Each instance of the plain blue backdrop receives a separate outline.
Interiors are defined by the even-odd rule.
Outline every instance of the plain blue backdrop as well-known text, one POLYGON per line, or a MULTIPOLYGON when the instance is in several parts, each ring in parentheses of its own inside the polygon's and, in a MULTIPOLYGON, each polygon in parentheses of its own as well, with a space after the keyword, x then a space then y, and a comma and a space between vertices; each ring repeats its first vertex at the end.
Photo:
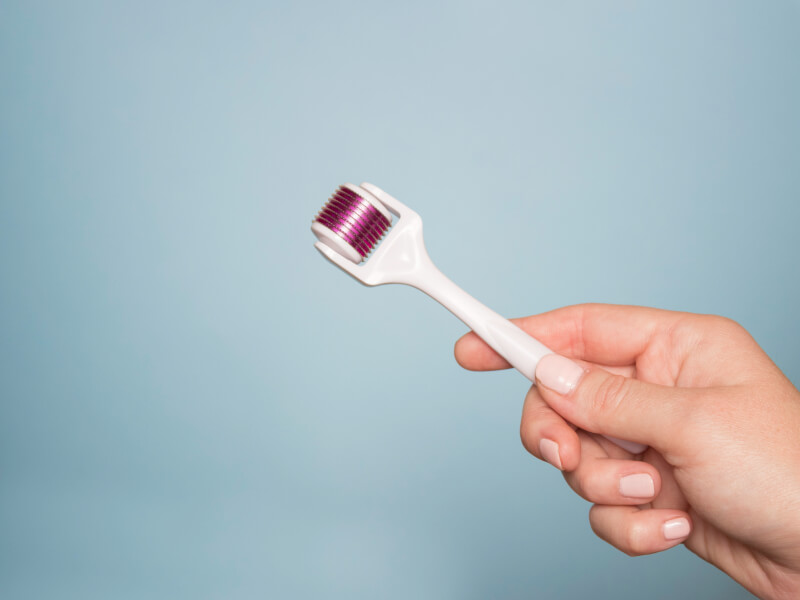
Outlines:
POLYGON ((518 420, 527 382, 516 373, 474 374, 457 368, 451 345, 466 329, 440 306, 408 287, 361 288, 313 250, 309 221, 339 183, 368 180, 384 188, 423 215, 429 252, 446 274, 503 315, 524 315, 582 301, 630 303, 728 315, 744 324, 797 385, 800 380, 800 241, 800 5, 796 2, 33 2, 4 1, 0 6, 0 592, 3 599, 186 598, 566 598, 749 598, 740 587, 681 547, 653 557, 628 558, 595 538, 587 523, 588 504, 571 493, 555 470, 527 456, 518 439, 518 420))

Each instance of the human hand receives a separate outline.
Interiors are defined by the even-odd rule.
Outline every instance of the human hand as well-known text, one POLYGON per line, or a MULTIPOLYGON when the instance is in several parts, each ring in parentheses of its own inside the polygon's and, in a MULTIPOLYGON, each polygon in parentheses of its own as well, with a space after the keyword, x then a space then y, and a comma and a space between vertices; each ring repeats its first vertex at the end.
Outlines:
MULTIPOLYGON (((695 554, 712 563, 761 598, 783 599, 800 597, 800 393, 741 326, 725 318, 636 307, 604 305, 580 305, 515 320, 516 324, 562 356, 548 355, 537 365, 537 387, 532 387, 525 398, 521 426, 522 443, 531 453, 561 469, 571 489, 594 504, 590 512, 590 524, 599 537, 631 556, 662 551, 683 542, 695 554), (597 434, 604 434, 650 445, 642 455, 635 457, 597 434)), ((474 333, 468 333, 455 344, 456 361, 469 370, 496 370, 510 366, 474 333)))

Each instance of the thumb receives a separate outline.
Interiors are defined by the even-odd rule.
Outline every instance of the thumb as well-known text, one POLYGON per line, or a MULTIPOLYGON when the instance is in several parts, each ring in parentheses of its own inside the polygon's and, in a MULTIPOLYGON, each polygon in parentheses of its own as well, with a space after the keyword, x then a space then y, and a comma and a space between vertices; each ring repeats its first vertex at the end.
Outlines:
POLYGON ((536 381, 541 395, 548 404, 565 418, 582 429, 652 446, 661 451, 675 450, 681 438, 681 429, 690 406, 688 399, 690 389, 661 386, 614 374, 597 367, 585 369, 563 356, 551 354, 542 358, 536 368, 536 381))

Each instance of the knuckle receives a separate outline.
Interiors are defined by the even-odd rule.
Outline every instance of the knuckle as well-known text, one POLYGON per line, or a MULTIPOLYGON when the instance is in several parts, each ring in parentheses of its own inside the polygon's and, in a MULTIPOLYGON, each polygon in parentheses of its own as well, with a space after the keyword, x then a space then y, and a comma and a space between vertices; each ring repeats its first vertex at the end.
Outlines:
POLYGON ((701 317, 705 329, 718 335, 735 336, 747 334, 746 329, 738 322, 730 318, 718 315, 705 315, 701 317))
POLYGON ((541 424, 545 423, 552 419, 552 411, 546 406, 537 406, 524 409, 520 425, 520 439, 524 448, 530 453, 536 456, 539 456, 539 447, 541 424))
POLYGON ((578 496, 583 497, 580 486, 579 482, 576 476, 575 471, 570 472, 565 470, 562 474, 563 478, 573 492, 575 492, 578 496))
POLYGON ((565 473, 564 477, 571 489, 580 497, 588 501, 592 501, 587 493, 585 482, 577 471, 572 473, 565 473))
POLYGON ((597 386, 591 399, 592 407, 593 411, 602 414, 607 414, 612 415, 618 411, 619 407, 623 404, 630 393, 631 384, 631 380, 621 375, 613 374, 608 374, 597 386))
POLYGON ((593 532, 600 538, 606 540, 600 527, 600 518, 599 511, 601 510, 600 505, 594 504, 590 509, 589 514, 589 518, 590 526, 593 532))
POLYGON ((626 547, 622 550, 630 556, 639 556, 648 553, 649 544, 648 535, 648 530, 643 524, 633 521, 629 525, 626 531, 624 541, 626 547))
POLYGON ((714 319, 714 324, 721 329, 727 329, 735 331, 743 330, 744 328, 735 320, 725 316, 715 315, 713 319, 714 319))
POLYGON ((595 469, 582 469, 578 475, 577 480, 577 484, 580 496, 589 501, 596 501, 601 500, 602 490, 604 483, 600 474, 595 469))
POLYGON ((523 447, 530 453, 536 455, 538 450, 536 442, 536 435, 530 423, 525 419, 523 419, 520 425, 520 437, 523 447))

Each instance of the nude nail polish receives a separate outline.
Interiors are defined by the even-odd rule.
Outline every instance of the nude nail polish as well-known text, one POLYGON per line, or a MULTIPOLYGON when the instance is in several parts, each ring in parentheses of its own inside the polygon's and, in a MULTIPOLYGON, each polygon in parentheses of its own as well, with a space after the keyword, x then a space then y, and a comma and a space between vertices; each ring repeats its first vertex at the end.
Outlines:
POLYGON ((543 437, 539 444, 540 453, 545 460, 553 466, 562 471, 562 465, 559 452, 559 445, 554 441, 543 437))
POLYGON ((682 518, 676 518, 665 522, 662 529, 665 539, 670 540, 674 540, 684 538, 688 536, 691 530, 689 522, 686 518, 680 517, 682 518))
POLYGON ((652 497, 655 492, 654 482, 651 476, 646 473, 640 473, 623 476, 619 479, 619 491, 622 496, 630 498, 635 498, 639 499, 652 497))
POLYGON ((565 357, 555 354, 551 354, 543 357, 538 364, 536 370, 536 378, 546 387, 560 394, 565 395, 570 393, 577 385, 584 373, 584 369, 572 361, 565 357))

